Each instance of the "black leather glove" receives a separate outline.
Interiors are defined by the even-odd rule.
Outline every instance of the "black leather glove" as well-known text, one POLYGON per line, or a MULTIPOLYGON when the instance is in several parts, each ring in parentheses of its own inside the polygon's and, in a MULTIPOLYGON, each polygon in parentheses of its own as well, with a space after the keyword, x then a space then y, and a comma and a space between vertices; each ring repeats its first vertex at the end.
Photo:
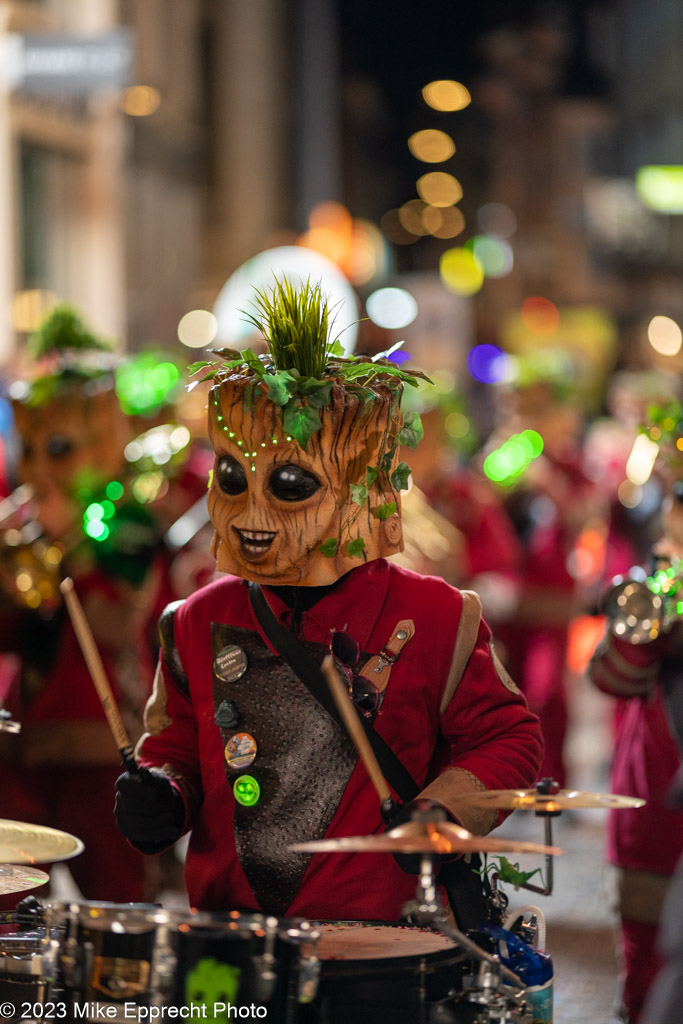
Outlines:
MULTIPOLYGON (((428 798, 418 798, 401 806, 388 824, 388 831, 400 825, 412 821, 419 823, 447 821, 455 822, 454 818, 446 808, 439 802, 428 798)), ((410 874, 420 874, 422 854, 404 853, 393 853, 394 858, 403 871, 410 874)), ((437 864, 449 859, 453 855, 439 855, 436 859, 437 864)))
POLYGON ((182 797, 164 774, 140 768, 137 774, 123 773, 116 781, 116 796, 114 812, 118 828, 134 847, 143 853, 152 854, 158 853, 174 843, 182 834, 185 817, 185 809, 182 797))

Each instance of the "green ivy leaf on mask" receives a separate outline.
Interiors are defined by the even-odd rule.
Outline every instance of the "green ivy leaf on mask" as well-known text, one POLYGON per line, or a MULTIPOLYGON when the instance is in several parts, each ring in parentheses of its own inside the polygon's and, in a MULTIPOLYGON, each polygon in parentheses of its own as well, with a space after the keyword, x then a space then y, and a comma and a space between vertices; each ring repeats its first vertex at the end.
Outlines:
POLYGON ((403 419, 403 425, 399 435, 399 440, 401 444, 414 449, 418 444, 424 435, 424 431, 420 416, 415 412, 406 412, 403 419))
POLYGON ((396 468, 390 476, 390 483, 395 490, 406 490, 408 487, 408 483, 411 471, 409 465, 403 461, 396 468))
POLYGON ((350 489, 353 502, 361 507, 369 497, 369 490, 365 484, 351 484, 350 489))
POLYGON ((283 408, 283 424, 285 432, 293 437, 302 449, 306 449, 308 441, 312 435, 321 429, 322 425, 318 410, 309 405, 304 405, 299 401, 291 401, 283 408))
POLYGON ((316 549, 325 557, 333 557, 336 555, 338 547, 338 538, 328 538, 316 549))
POLYGON ((383 456, 382 463, 382 468, 384 472, 389 472, 397 449, 397 443, 394 443, 390 450, 383 456))
POLYGON ((311 378, 300 378, 298 382, 298 393, 303 396, 307 397, 309 404, 315 408, 321 408, 329 405, 331 391, 334 381, 332 380, 322 381, 311 378))
POLYGON ((198 372, 202 369, 206 367, 212 367, 216 365, 216 361, 199 360, 191 364, 187 367, 187 373, 191 376, 198 372))
POLYGON ((369 488, 374 484, 379 474, 379 467, 368 466, 366 467, 365 482, 366 486, 369 488))
POLYGON ((248 365, 259 377, 263 377, 267 373, 263 362, 251 348, 246 348, 241 354, 240 363, 248 365))
POLYGON ((268 389, 268 398, 276 405, 281 407, 286 405, 291 399, 293 392, 297 389, 298 383, 292 375, 287 371, 282 371, 275 374, 266 376, 264 379, 266 380, 268 389))
POLYGON ((397 511, 397 504, 395 501, 377 507, 371 510, 374 517, 381 521, 386 520, 397 511))
POLYGON ((359 557, 365 548, 365 543, 364 538, 360 537, 348 542, 347 547, 347 554, 351 557, 359 557))

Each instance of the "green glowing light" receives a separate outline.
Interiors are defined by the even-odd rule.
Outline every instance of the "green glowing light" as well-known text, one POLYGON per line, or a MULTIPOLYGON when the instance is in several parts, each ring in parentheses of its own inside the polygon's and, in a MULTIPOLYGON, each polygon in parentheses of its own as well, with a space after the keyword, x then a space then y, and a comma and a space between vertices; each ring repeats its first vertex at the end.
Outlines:
POLYGON ((526 470, 532 461, 540 455, 543 449, 543 441, 540 435, 534 430, 525 430, 519 434, 513 435, 509 438, 497 449, 491 452, 484 461, 483 467, 485 475, 494 482, 504 486, 512 485, 526 470))
POLYGON ((85 520, 95 521, 103 519, 105 514, 104 506, 98 502, 93 502, 85 509, 84 516, 85 520))
POLYGON ((123 496, 124 490, 123 484, 115 480, 108 483, 105 488, 105 494, 110 500, 115 502, 123 496))
POLYGON ((103 518, 108 519, 112 518, 116 512, 116 508, 113 502, 105 498, 101 503, 103 510, 103 518))
POLYGON ((233 791, 236 801, 241 805, 247 807, 253 806, 257 804, 260 798, 260 786, 256 779, 250 775, 243 775, 235 780, 233 787, 233 791))
POLYGON ((85 524, 85 533, 94 540, 99 541, 105 540, 109 535, 109 530, 108 526, 98 519, 92 519, 85 524))

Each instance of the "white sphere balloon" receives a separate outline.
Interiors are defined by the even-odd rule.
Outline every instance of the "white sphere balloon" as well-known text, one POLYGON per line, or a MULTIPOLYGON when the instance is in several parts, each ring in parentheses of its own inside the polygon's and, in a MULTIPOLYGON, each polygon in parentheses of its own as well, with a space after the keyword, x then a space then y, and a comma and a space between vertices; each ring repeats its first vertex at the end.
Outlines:
POLYGON ((339 337, 347 355, 352 352, 356 343, 359 312, 358 302, 353 288, 337 266, 328 258, 313 250, 300 246, 283 246, 261 252, 242 264, 228 279, 218 295, 213 311, 218 323, 216 344, 239 349, 249 345, 255 334, 254 327, 246 319, 245 312, 253 312, 255 288, 267 292, 273 289, 275 278, 285 277, 294 284, 320 283, 334 322, 332 337, 339 337))

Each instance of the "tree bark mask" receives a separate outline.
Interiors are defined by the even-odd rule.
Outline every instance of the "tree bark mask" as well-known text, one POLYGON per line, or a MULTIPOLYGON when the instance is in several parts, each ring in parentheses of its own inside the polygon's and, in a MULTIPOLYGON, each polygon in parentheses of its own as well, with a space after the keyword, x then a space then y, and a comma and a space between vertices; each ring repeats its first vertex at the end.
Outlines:
POLYGON ((222 378, 209 393, 209 435, 216 456, 208 500, 209 512, 215 531, 212 549, 219 570, 266 585, 326 586, 364 562, 403 550, 399 492, 392 487, 389 478, 398 461, 399 393, 380 384, 371 400, 364 400, 336 383, 332 388, 330 403, 319 410, 322 426, 303 449, 283 429, 282 410, 270 401, 263 386, 237 373, 222 378), (371 479, 366 500, 359 505, 351 485, 364 485, 371 479))

